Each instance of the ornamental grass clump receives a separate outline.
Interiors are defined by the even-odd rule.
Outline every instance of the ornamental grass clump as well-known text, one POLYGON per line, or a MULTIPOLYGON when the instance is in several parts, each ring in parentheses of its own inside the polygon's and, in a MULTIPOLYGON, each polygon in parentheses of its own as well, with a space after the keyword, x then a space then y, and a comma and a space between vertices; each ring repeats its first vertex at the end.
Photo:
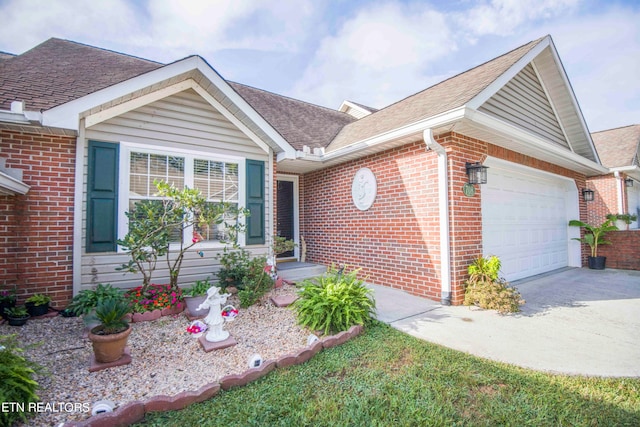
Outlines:
POLYGON ((370 322, 375 311, 375 301, 372 294, 372 290, 366 287, 363 280, 357 278, 358 268, 345 273, 346 267, 337 269, 332 265, 326 274, 312 281, 308 280, 303 281, 302 286, 298 291, 299 298, 292 306, 297 314, 298 323, 303 326, 315 331, 321 331, 325 334, 348 330, 352 325, 365 325, 370 322))
POLYGON ((520 311, 520 305, 525 303, 516 288, 511 286, 503 279, 499 277, 499 273, 501 266, 500 259, 494 255, 488 258, 480 257, 469 266, 468 271, 470 276, 465 285, 465 292, 464 305, 475 305, 485 309, 492 309, 497 311, 502 314, 511 313, 520 311))

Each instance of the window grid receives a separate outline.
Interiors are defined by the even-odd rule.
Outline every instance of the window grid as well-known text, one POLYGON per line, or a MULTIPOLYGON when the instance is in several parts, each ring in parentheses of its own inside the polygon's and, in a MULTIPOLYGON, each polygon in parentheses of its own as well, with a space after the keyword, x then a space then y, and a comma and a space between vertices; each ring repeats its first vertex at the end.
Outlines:
MULTIPOLYGON (((163 180, 178 188, 189 187, 199 189, 205 197, 211 204, 225 201, 237 208, 239 196, 239 175, 237 163, 195 158, 184 157, 153 153, 130 151, 129 182, 129 210, 133 209, 135 203, 144 200, 161 200, 156 191, 154 180, 163 180)), ((214 242, 231 238, 228 225, 236 225, 238 218, 228 216, 222 224, 213 224, 202 227, 196 225, 193 230, 199 234, 206 241, 214 242)), ((172 242, 176 243, 180 241, 181 230, 177 229, 172 232, 172 242)), ((188 230, 182 237, 187 244, 195 236, 188 230)))

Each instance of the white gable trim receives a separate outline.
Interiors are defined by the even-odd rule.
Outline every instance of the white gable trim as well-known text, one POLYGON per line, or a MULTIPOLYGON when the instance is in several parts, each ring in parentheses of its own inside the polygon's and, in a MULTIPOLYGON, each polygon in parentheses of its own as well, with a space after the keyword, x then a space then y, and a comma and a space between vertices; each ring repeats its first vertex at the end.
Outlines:
MULTIPOLYGON (((608 173, 608 169, 580 155, 558 146, 543 139, 531 133, 521 129, 511 124, 479 111, 467 110, 465 117, 477 124, 503 135, 507 136, 516 143, 521 142, 552 157, 556 161, 550 161, 555 164, 565 165, 568 163, 572 165, 571 169, 582 172, 587 175, 604 174, 608 173)), ((542 158, 549 162, 550 160, 542 158)))
POLYGON ((550 45, 550 38, 548 35, 526 54, 522 57, 505 72, 466 104, 467 107, 476 110, 490 98, 494 95, 512 79, 528 64, 534 60, 544 49, 550 45))
POLYGON ((371 110, 366 109, 359 105, 353 103, 353 102, 346 100, 344 100, 339 108, 339 111, 349 114, 358 119, 365 116, 372 114, 371 110), (359 116, 349 113, 349 109, 354 110, 355 110, 361 113, 361 116, 359 116))
POLYGON ((562 132, 563 136, 571 151, 574 151, 572 143, 566 132, 563 122, 559 119, 559 115, 554 102, 549 93, 547 87, 538 70, 538 68, 534 62, 532 62, 531 65, 546 96, 550 106, 555 116, 558 123, 559 127, 562 132))
POLYGON ((188 79, 183 81, 117 105, 87 116, 85 120, 87 128, 141 107, 188 89, 193 89, 224 116, 237 127, 265 152, 269 153, 270 147, 263 141, 239 119, 205 90, 193 79, 188 79))
POLYGON ((21 181, 17 179, 12 177, 6 173, 0 171, 0 195, 14 195, 18 194, 22 195, 26 194, 30 190, 30 186, 21 181))
POLYGON ((233 105, 268 136, 275 144, 289 158, 295 158, 295 149, 234 90, 208 63, 198 56, 192 56, 98 91, 43 112, 42 125, 69 129, 78 130, 80 114, 95 107, 153 85, 193 70, 198 70, 225 96, 230 100, 229 106, 233 105))
POLYGON ((553 102, 546 89, 545 84, 533 62, 546 48, 549 48, 571 103, 576 113, 583 132, 598 163, 600 162, 596 149, 572 88, 556 49, 550 36, 547 36, 541 41, 514 64, 505 72, 471 100, 466 105, 469 109, 477 111, 487 100, 493 96, 522 70, 527 64, 532 63, 534 69, 557 118, 561 129, 565 136, 567 143, 573 151, 573 149, 570 138, 567 137, 562 120, 558 115, 553 102))

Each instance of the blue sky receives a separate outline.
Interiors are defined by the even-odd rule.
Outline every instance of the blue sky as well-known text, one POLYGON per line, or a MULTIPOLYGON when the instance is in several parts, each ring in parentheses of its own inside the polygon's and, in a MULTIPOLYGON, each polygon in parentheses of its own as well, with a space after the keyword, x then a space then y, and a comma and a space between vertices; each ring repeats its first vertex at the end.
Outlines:
POLYGON ((0 0, 0 51, 19 54, 52 37, 59 37, 166 63, 194 54, 202 55, 224 78, 336 109, 344 99, 380 108, 511 50, 529 41, 551 34, 590 130, 596 131, 640 122, 640 1, 550 0, 437 1, 293 0, 266 1, 262 0, 156 0, 138 1, 112 0, 0 0))

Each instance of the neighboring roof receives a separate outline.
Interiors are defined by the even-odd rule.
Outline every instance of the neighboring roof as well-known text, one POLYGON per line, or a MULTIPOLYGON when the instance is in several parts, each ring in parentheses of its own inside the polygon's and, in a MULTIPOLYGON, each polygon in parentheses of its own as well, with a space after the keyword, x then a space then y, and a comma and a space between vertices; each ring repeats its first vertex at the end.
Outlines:
POLYGON ((640 125, 637 124, 628 126, 607 130, 592 133, 591 135, 602 164, 606 167, 611 168, 634 166, 639 166, 638 162, 640 139, 640 125))
POLYGON ((501 56, 465 72, 455 76, 408 97, 344 127, 331 144, 327 147, 328 151, 336 150, 352 143, 366 139, 441 113, 463 106, 499 77, 542 40, 542 38, 526 44, 501 56))
POLYGON ((0 109, 9 110, 11 101, 25 101, 25 109, 33 111, 46 110, 163 66, 155 62, 66 40, 52 38, 22 54, 0 61, 0 109))
POLYGON ((303 150, 304 145, 310 148, 326 147, 333 139, 343 126, 357 120, 348 114, 255 88, 234 82, 229 82, 230 86, 243 98, 275 129, 279 132, 286 141, 298 150, 303 150))
POLYGON ((346 102, 348 102, 357 106, 372 113, 379 111, 379 109, 378 109, 364 105, 365 104, 355 103, 357 102, 347 100, 346 102))
POLYGON ((11 53, 0 51, 0 61, 7 59, 9 59, 15 57, 16 55, 11 53))

